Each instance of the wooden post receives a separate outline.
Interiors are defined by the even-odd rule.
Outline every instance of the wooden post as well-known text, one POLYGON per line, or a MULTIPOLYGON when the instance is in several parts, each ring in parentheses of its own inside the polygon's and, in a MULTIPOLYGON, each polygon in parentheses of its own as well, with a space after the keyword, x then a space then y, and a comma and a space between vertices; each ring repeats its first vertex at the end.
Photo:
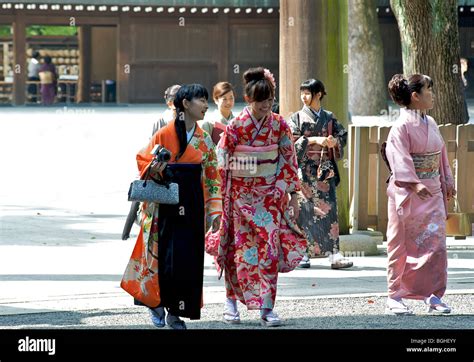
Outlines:
POLYGON ((472 223, 474 220, 474 188, 472 186, 474 175, 474 169, 472 165, 474 164, 474 125, 468 124, 466 125, 461 125, 457 126, 457 152, 456 157, 457 161, 456 174, 456 188, 458 192, 458 199, 462 212, 470 213, 472 223))
POLYGON ((368 197, 369 189, 368 185, 369 165, 369 127, 360 127, 360 144, 355 146, 359 148, 359 155, 355 155, 355 157, 359 157, 359 172, 358 189, 353 191, 358 193, 358 230, 366 230, 368 226, 368 197))
POLYGON ((384 234, 384 240, 386 240, 386 235, 388 219, 388 198, 386 192, 388 186, 386 182, 390 174, 388 169, 383 159, 380 154, 380 150, 383 143, 386 141, 391 128, 392 127, 379 127, 378 132, 378 142, 379 148, 377 170, 378 185, 377 190, 377 230, 384 234))
POLYGON ((91 73, 91 56, 92 52, 91 45, 91 25, 81 25, 78 30, 79 49, 80 53, 79 76, 78 90, 77 103, 86 103, 90 102, 91 73))
POLYGON ((131 56, 131 50, 130 19, 128 14, 120 14, 118 29, 117 50, 117 103, 129 103, 130 99, 129 88, 130 88, 131 56))
MULTIPOLYGON (((218 65, 218 75, 219 81, 224 81, 230 79, 229 64, 229 48, 230 44, 229 35, 230 34, 229 27, 229 18, 227 14, 221 13, 218 17, 218 23, 219 35, 218 33, 219 41, 219 47, 220 51, 218 65)), ((212 92, 212 89, 208 91, 212 92)))
POLYGON ((349 199, 351 204, 354 196, 354 154, 355 146, 354 148, 355 140, 355 126, 351 124, 348 128, 348 137, 347 154, 349 162, 349 199))
POLYGON ((13 23, 13 48, 14 56, 13 73, 14 77, 13 84, 13 101, 14 105, 25 105, 26 91, 27 70, 26 51, 26 27, 24 15, 21 11, 15 15, 15 19, 13 23))
MULTIPOLYGON (((443 125, 439 126, 439 130, 445 142, 448 154, 448 158, 451 169, 454 177, 456 173, 457 162, 455 161, 456 157, 457 146, 456 141, 456 132, 457 130, 456 125, 450 124, 446 124, 448 125, 443 125)), ((454 198, 448 202, 448 211, 451 212, 454 207, 454 198)))
MULTIPOLYGON (((346 129, 348 125, 348 79, 346 70, 348 61, 348 27, 347 1, 319 0, 280 0, 280 35, 279 90, 280 113, 284 118, 301 108, 299 88, 301 82, 309 78, 317 78, 324 83, 328 94, 323 101, 323 108, 330 110, 346 129)), ((340 234, 347 234, 349 229, 348 162, 347 158, 338 163, 341 179, 341 183, 337 190, 340 234)))
POLYGON ((369 227, 377 227, 377 188, 378 184, 377 173, 377 166, 378 160, 377 156, 378 152, 378 126, 373 126, 369 128, 369 153, 368 157, 369 163, 368 184, 369 190, 372 190, 368 194, 368 213, 371 217, 371 221, 369 223, 369 227))
POLYGON ((280 114, 285 118, 302 107, 299 92, 299 87, 302 81, 309 78, 318 78, 322 76, 317 73, 317 63, 315 59, 323 60, 326 55, 326 47, 321 45, 322 41, 326 41, 326 34, 324 30, 324 18, 321 13, 321 7, 325 1, 317 0, 301 0, 297 1, 289 0, 280 0, 280 54, 279 69, 280 81, 279 88, 280 92, 279 97, 280 114))

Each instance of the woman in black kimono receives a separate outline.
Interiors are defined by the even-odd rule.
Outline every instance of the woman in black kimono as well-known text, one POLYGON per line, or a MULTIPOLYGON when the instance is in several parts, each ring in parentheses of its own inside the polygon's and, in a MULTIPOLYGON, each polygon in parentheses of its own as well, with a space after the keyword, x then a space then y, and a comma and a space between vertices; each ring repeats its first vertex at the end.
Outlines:
POLYGON ((298 171, 302 190, 298 196, 300 209, 297 217, 299 227, 305 231, 309 246, 306 255, 300 264, 300 268, 310 268, 310 257, 325 256, 330 256, 331 268, 336 269, 352 267, 353 263, 343 258, 339 251, 339 229, 337 209, 336 188, 340 181, 339 174, 336 162, 343 157, 343 150, 347 140, 347 132, 344 128, 334 117, 332 112, 324 110, 321 106, 321 101, 326 93, 322 81, 310 79, 303 82, 300 87, 301 99, 304 104, 303 108, 291 116, 288 123, 293 132, 299 167, 298 171))

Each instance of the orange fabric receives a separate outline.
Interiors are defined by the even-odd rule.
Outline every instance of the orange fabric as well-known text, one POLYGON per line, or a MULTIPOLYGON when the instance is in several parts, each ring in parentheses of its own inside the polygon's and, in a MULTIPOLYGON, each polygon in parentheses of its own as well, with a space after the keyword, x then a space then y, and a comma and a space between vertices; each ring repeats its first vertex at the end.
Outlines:
MULTIPOLYGON (((154 257, 150 257, 149 251, 147 252, 147 238, 152 234, 158 235, 157 223, 153 222, 154 218, 146 218, 146 213, 150 205, 143 203, 142 212, 141 229, 121 283, 121 287, 138 300, 148 306, 155 307, 161 303, 158 272, 158 243, 154 241, 152 253, 154 257)), ((220 216, 222 211, 222 198, 220 192, 220 176, 216 169, 217 163, 215 152, 207 146, 203 130, 196 125, 194 137, 177 163, 203 164, 203 177, 206 182, 202 184, 204 192, 204 200, 206 213, 208 221, 204 220, 207 230, 215 217, 220 216), (213 185, 212 180, 218 183, 213 185)), ((140 151, 136 156, 140 177, 144 176, 154 156, 150 153, 155 145, 159 144, 171 152, 170 164, 176 163, 176 156, 179 151, 179 141, 175 129, 175 121, 172 121, 155 133, 147 146, 140 151)), ((200 302, 203 307, 203 295, 200 302)), ((157 214, 157 209, 150 212, 157 214)), ((207 143, 212 144, 210 138, 207 143)))
MULTIPOLYGON (((130 277, 124 277, 121 282, 120 286, 136 299, 148 306, 153 307, 157 307, 161 302, 158 278, 158 273, 151 270, 158 270, 158 264, 157 259, 152 258, 150 262, 154 265, 148 265, 146 253, 147 253, 146 247, 143 241, 143 228, 141 228, 125 274, 130 274, 130 277)), ((153 252, 157 254, 157 249, 158 245, 155 243, 153 247, 153 252)))
MULTIPOLYGON (((154 134, 147 147, 141 150, 136 157, 141 178, 144 175, 153 158, 151 151, 156 144, 159 144, 169 150, 172 154, 171 161, 168 163, 176 163, 175 160, 176 156, 179 152, 179 141, 175 129, 175 121, 171 121, 164 127, 154 134)), ((179 163, 201 163, 202 159, 202 150, 197 150, 189 146, 179 160, 179 163)), ((198 134, 203 138, 203 132, 201 128, 196 125, 195 135, 198 134)))

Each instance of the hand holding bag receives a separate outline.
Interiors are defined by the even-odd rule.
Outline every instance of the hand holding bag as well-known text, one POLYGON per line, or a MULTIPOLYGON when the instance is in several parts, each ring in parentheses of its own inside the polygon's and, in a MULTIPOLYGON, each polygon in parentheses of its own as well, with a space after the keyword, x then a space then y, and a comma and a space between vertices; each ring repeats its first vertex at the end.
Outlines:
POLYGON ((461 212, 457 198, 454 198, 455 204, 454 213, 449 213, 446 222, 446 235, 453 236, 470 236, 472 233, 472 229, 470 219, 468 214, 461 212))
POLYGON ((163 182, 161 183, 149 177, 151 169, 151 165, 147 171, 143 180, 136 180, 131 183, 128 194, 128 201, 152 202, 162 204, 179 204, 179 189, 178 184, 169 182, 163 182))

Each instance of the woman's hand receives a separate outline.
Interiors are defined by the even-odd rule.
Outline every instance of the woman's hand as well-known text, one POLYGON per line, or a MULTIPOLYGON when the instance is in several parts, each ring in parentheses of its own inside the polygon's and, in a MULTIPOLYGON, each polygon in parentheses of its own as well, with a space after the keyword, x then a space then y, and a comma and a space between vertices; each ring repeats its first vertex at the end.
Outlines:
POLYGON ((220 227, 221 217, 222 216, 217 216, 214 220, 212 226, 212 233, 214 233, 218 231, 220 227))
POLYGON ((327 138, 327 146, 330 148, 334 148, 337 144, 337 139, 331 135, 330 134, 327 138))
POLYGON ((161 162, 155 159, 151 162, 151 164, 150 166, 152 171, 160 173, 161 172, 166 168, 167 164, 167 162, 161 162))
POLYGON ((456 196, 457 193, 453 185, 448 185, 447 188, 447 199, 449 200, 455 196, 456 196))
POLYGON ((289 212, 290 216, 293 220, 295 222, 298 220, 300 209, 298 201, 298 198, 296 193, 294 193, 291 197, 291 198, 289 206, 289 212))
POLYGON ((421 200, 425 200, 433 196, 431 193, 424 184, 420 183, 415 183, 417 184, 413 184, 410 186, 411 190, 415 192, 421 200))
POLYGON ((314 137, 308 137, 308 140, 310 144, 316 144, 323 147, 327 147, 328 145, 328 138, 326 137, 318 137, 312 136, 314 137))

